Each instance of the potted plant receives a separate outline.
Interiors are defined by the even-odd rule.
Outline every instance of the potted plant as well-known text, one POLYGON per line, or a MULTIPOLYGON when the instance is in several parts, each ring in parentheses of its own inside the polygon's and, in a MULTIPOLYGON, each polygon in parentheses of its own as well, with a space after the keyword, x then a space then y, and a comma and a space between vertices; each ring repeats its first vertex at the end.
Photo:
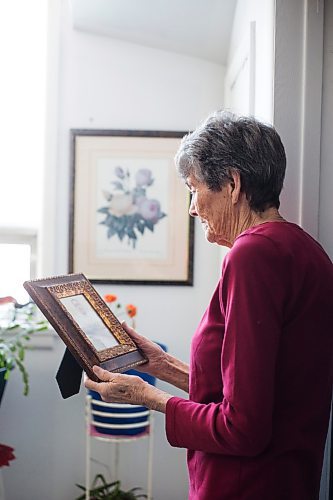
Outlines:
POLYGON ((20 304, 12 297, 1 297, 0 302, 1 313, 0 322, 0 403, 4 391, 5 385, 13 368, 17 367, 21 371, 23 386, 23 394, 27 395, 29 391, 29 378, 25 363, 25 353, 32 333, 49 329, 49 324, 45 319, 41 319, 36 316, 36 306, 32 303, 20 304))
MULTIPOLYGON (((93 480, 92 487, 89 491, 89 500, 135 500, 141 498, 147 498, 147 495, 139 492, 142 488, 133 488, 127 491, 122 490, 120 480, 108 483, 102 474, 97 474, 93 480)), ((77 484, 76 486, 81 489, 84 493, 79 497, 75 500, 85 500, 86 496, 86 487, 77 484)))

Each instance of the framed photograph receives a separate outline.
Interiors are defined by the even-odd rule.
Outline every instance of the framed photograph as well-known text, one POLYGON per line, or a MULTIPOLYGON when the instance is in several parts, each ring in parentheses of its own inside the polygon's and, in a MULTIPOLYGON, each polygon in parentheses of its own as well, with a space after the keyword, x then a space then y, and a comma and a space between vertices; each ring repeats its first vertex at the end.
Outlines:
POLYGON ((92 283, 175 285, 193 285, 193 220, 188 213, 190 198, 184 183, 177 174, 174 162, 174 157, 185 132, 129 131, 106 130, 72 130, 72 183, 70 213, 69 250, 69 273, 84 273, 92 283))
POLYGON ((28 281, 24 283, 24 287, 66 345, 78 363, 92 380, 98 380, 91 367, 97 365, 111 372, 121 372, 147 361, 132 339, 122 327, 118 320, 91 284, 83 274, 72 274, 68 275, 28 281))

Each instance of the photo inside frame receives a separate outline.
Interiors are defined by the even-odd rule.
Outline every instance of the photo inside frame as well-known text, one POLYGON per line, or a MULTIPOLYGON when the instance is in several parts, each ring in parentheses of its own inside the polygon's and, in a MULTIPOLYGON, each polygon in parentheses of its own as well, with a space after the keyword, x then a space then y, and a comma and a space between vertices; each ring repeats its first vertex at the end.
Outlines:
POLYGON ((93 345, 96 350, 100 351, 117 346, 119 343, 112 333, 93 308, 90 303, 83 294, 80 294, 72 296, 64 297, 59 299, 62 304, 82 331, 93 345))

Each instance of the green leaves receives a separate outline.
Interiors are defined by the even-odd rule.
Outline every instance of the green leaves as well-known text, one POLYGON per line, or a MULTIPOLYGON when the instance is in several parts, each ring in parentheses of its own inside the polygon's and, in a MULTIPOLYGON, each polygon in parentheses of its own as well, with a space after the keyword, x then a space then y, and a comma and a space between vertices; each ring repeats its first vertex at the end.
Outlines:
MULTIPOLYGON (((147 495, 143 494, 138 494, 136 493, 142 489, 140 488, 133 488, 126 492, 120 489, 120 480, 116 481, 107 483, 103 475, 98 473, 94 478, 91 489, 89 491, 89 500, 135 500, 141 498, 147 498, 147 495), (99 486, 98 483, 102 483, 99 486)), ((77 484, 75 485, 85 493, 75 500, 85 500, 86 494, 85 495, 86 490, 85 486, 77 484)))
POLYGON ((29 392, 29 379, 27 371, 24 365, 21 360, 17 357, 15 359, 15 363, 16 365, 19 369, 21 373, 23 381, 24 387, 23 395, 27 396, 29 392))
POLYGON ((7 313, 13 315, 8 318, 7 325, 2 321, 0 328, 0 368, 6 368, 5 380, 8 380, 11 370, 16 366, 20 371, 22 378, 24 395, 27 395, 29 391, 29 376, 24 364, 25 360, 25 355, 32 334, 36 332, 44 331, 49 328, 49 323, 44 319, 36 319, 35 315, 36 311, 36 306, 30 303, 19 310, 14 309, 9 309, 7 313))
MULTIPOLYGON (((115 216, 109 213, 107 207, 103 207, 98 210, 98 212, 106 214, 106 217, 100 224, 107 226, 107 238, 109 239, 116 235, 122 242, 126 236, 130 245, 131 243, 134 249, 138 238, 137 230, 142 236, 147 228, 150 232, 154 232, 154 227, 157 221, 147 220, 138 213, 128 215, 124 215, 120 217, 115 216)), ((166 213, 160 213, 158 220, 159 220, 165 217, 166 213)))

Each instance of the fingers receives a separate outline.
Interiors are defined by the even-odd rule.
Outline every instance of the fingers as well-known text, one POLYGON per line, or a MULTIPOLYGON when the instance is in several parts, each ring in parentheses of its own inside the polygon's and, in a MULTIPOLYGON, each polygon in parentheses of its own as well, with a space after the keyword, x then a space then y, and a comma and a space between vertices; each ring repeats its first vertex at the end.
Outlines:
POLYGON ((88 389, 98 392, 99 392, 100 388, 100 383, 92 381, 91 379, 87 378, 85 378, 84 382, 84 386, 88 389))
POLYGON ((124 321, 123 320, 122 325, 124 329, 135 343, 136 343, 139 348, 143 348, 145 339, 142 335, 139 334, 124 321))
POLYGON ((138 335, 136 331, 125 322, 127 321, 122 321, 121 324, 124 329, 130 336, 137 337, 138 335))
POLYGON ((85 375, 84 382, 85 388, 98 392, 103 396, 106 387, 106 383, 112 383, 116 384, 120 382, 119 378, 123 376, 118 373, 111 373, 97 366, 93 366, 93 370, 100 380, 100 382, 96 382, 90 379, 85 375))
POLYGON ((115 374, 103 369, 100 367, 96 365, 92 367, 94 372, 100 380, 106 382, 114 380, 116 374, 115 374))
POLYGON ((137 340, 148 340, 147 338, 140 334, 134 329, 127 324, 126 321, 122 321, 122 323, 121 323, 124 329, 129 335, 137 340))
POLYGON ((121 323, 124 329, 135 341, 139 347, 146 345, 147 342, 151 343, 148 338, 140 334, 135 330, 129 326, 126 322, 127 321, 122 321, 122 323, 121 323))

